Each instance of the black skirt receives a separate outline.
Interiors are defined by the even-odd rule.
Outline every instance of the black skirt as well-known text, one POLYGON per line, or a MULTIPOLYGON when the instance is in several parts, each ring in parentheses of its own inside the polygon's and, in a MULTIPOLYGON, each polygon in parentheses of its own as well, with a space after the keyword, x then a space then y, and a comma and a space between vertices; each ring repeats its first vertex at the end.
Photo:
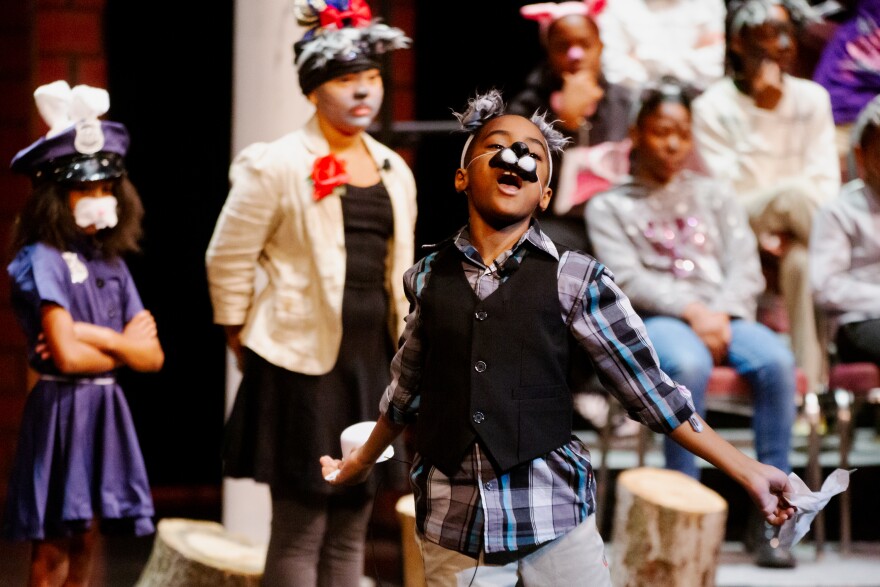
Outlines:
MULTIPOLYGON (((246 348, 242 380, 225 430, 223 454, 224 476, 250 479, 269 484, 274 498, 299 497, 317 494, 358 496, 374 492, 379 481, 398 489, 405 488, 408 467, 398 460, 378 464, 368 483, 353 487, 332 486, 322 479, 319 458, 324 455, 341 458, 340 434, 350 424, 379 418, 379 401, 390 380, 390 362, 393 352, 387 317, 389 301, 384 282, 387 245, 393 232, 392 211, 385 187, 379 184, 370 188, 348 188, 343 203, 347 255, 346 278, 342 308, 343 334, 337 362, 329 373, 317 376, 293 372, 270 363, 246 348)), ((408 460, 400 441, 395 446, 395 459, 408 460)))

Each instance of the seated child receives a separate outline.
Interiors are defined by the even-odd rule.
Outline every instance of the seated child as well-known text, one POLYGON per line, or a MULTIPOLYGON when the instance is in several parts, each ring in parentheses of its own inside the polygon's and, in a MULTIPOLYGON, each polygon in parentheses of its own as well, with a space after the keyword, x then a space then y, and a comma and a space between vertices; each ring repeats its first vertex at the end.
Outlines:
POLYGON ((766 265, 779 271, 778 285, 788 316, 791 345, 797 363, 814 389, 822 380, 825 355, 819 341, 807 270, 807 249, 813 213, 824 202, 835 198, 840 188, 840 167, 835 145, 834 125, 828 91, 813 81, 789 75, 796 57, 796 31, 815 17, 806 2, 786 0, 736 0, 729 3, 727 23, 728 76, 711 84, 693 103, 693 131, 698 154, 712 174, 731 183, 738 201, 746 209, 751 227, 768 256, 766 265))
POLYGON ((880 365, 880 96, 876 96, 862 110, 853 127, 851 154, 858 176, 843 186, 840 197, 819 209, 814 220, 809 246, 811 288, 816 306, 828 316, 831 337, 836 343, 838 360, 845 362, 869 361, 880 365))
MULTIPOLYGON (((602 44, 597 20, 606 4, 603 0, 543 2, 522 6, 519 13, 526 19, 536 21, 544 58, 527 76, 524 89, 512 98, 507 108, 510 113, 528 117, 536 111, 545 111, 555 122, 555 128, 572 141, 566 145, 565 156, 592 146, 623 141, 627 135, 626 116, 631 107, 631 92, 625 87, 610 83, 605 79, 601 67, 602 44)), ((562 180, 563 157, 551 154, 556 171, 549 186, 557 196, 552 207, 539 216, 544 232, 559 243, 585 250, 589 249, 583 224, 583 203, 586 198, 581 192, 591 192, 590 185, 572 186, 562 199, 558 198, 562 180)))
POLYGON ((688 391, 661 371, 643 324, 607 269, 588 255, 556 244, 544 235, 533 215, 550 203, 551 153, 563 147, 564 139, 539 113, 530 118, 505 114, 501 95, 495 91, 474 98, 459 119, 468 134, 453 185, 468 198, 469 223, 406 272, 404 282, 411 309, 398 351, 391 364, 392 380, 381 403, 379 420, 366 444, 340 459, 321 457, 322 473, 336 485, 366 481, 378 457, 409 423, 414 423, 416 455, 411 469, 417 532, 429 586, 464 584, 487 573, 508 575, 501 585, 611 585, 603 545, 595 523, 595 482, 588 449, 571 433, 572 403, 567 378, 576 361, 591 361, 606 385, 634 419, 672 437, 740 482, 771 523, 780 524, 794 513, 780 496, 790 486, 785 471, 753 460, 722 439, 696 413, 688 391))
MULTIPOLYGON (((643 320, 664 372, 691 392, 698 414, 705 416, 705 389, 714 365, 729 365, 749 381, 753 390, 755 443, 758 460, 790 473, 791 430, 795 413, 795 372, 793 356, 782 340, 766 326, 755 321, 757 297, 765 289, 756 242, 745 213, 731 193, 727 183, 684 169, 692 148, 689 92, 671 78, 654 88, 645 90, 631 132, 633 163, 630 177, 618 186, 591 199, 587 207, 587 222, 597 258, 614 272, 617 282, 643 320)), ((700 472, 692 453, 668 437, 663 441, 667 468, 678 470, 698 479, 700 472)), ((776 552, 765 539, 755 561, 762 566, 793 566, 794 560, 789 552, 776 552)))

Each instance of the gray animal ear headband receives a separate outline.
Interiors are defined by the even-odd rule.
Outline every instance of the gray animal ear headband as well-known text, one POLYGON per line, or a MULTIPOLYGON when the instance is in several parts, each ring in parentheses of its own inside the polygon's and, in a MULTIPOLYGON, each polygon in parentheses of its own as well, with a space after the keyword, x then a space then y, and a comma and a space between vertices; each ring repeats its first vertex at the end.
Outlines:
MULTIPOLYGON (((488 121, 505 114, 505 105, 499 90, 493 89, 469 99, 466 110, 462 113, 452 112, 460 123, 462 131, 469 133, 460 157, 460 167, 464 169, 466 153, 475 135, 488 121)), ((541 132, 547 150, 549 167, 548 182, 552 179, 553 166, 551 154, 561 152, 571 142, 547 120, 545 112, 535 112, 529 119, 541 132)), ((513 167, 516 172, 526 178, 535 174, 536 163, 528 154, 528 149, 524 151, 514 145, 501 150, 497 155, 498 164, 513 167)))

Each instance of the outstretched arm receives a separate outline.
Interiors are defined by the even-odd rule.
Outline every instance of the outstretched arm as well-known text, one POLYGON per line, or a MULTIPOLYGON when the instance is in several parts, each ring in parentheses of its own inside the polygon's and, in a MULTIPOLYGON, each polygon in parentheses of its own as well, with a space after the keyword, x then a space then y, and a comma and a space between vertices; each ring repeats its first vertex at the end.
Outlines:
MULTIPOLYGON (((721 470, 742 486, 770 524, 779 525, 794 515, 794 508, 789 505, 782 496, 785 491, 793 491, 787 475, 782 471, 775 467, 761 463, 747 456, 721 437, 705 421, 699 419, 703 429, 699 433, 689 425, 680 425, 668 435, 689 451, 709 462, 721 470)), ((694 418, 700 418, 695 413, 694 418)))
POLYGON ((420 293, 429 280, 429 265, 435 254, 429 254, 404 274, 404 292, 410 303, 410 312, 406 318, 398 349, 390 364, 391 382, 387 387, 379 406, 380 416, 365 444, 339 460, 326 455, 320 458, 322 476, 334 485, 352 485, 365 481, 377 460, 413 419, 418 409, 413 407, 417 402, 421 377, 422 355, 422 344, 419 332, 420 316, 420 293))
POLYGON ((320 461, 322 469, 322 475, 326 478, 338 470, 335 477, 327 480, 333 485, 353 485, 363 482, 368 478, 373 466, 385 450, 399 435, 406 426, 392 422, 384 413, 379 418, 370 436, 364 445, 355 449, 348 455, 343 455, 343 459, 334 459, 329 456, 321 456, 320 461))

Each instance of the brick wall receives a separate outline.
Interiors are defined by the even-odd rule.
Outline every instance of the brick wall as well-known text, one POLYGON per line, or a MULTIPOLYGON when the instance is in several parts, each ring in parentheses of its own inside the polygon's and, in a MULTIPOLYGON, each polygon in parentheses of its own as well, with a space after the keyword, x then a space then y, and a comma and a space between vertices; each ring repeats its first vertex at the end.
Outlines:
MULTIPOLYGON (((8 261, 7 242, 14 217, 29 193, 29 181, 9 172, 8 163, 17 151, 38 138, 46 129, 34 106, 32 92, 38 85, 65 78, 71 85, 82 83, 106 88, 106 74, 102 35, 102 17, 105 0, 0 0, 0 13, 3 17, 0 27, 0 195, 0 239, 3 269, 8 261)), ((4 269, 0 273, 0 404, 0 503, 5 502, 6 486, 28 382, 24 339, 10 310, 8 280, 4 269)))
MULTIPOLYGON (((390 87, 386 86, 386 102, 384 106, 390 111, 390 119, 395 120, 415 120, 415 52, 412 48, 391 52, 386 70, 386 79, 390 79, 390 87)), ((415 0, 399 1, 392 2, 388 1, 382 3, 372 2, 374 16, 381 16, 384 22, 402 29, 410 38, 414 37, 416 24, 415 11, 415 0), (383 7, 386 13, 380 12, 383 7)), ((405 145, 394 144, 389 140, 388 145, 396 148, 409 166, 414 167, 415 154, 413 149, 405 145)), ((382 135, 376 135, 376 138, 383 139, 382 135)))
MULTIPOLYGON (((33 24, 34 2, 18 0, 0 0, 0 14, 4 15, 0 31, 0 195, 0 246, 3 253, 0 257, 4 262, 8 259, 7 248, 8 237, 14 214, 27 194, 28 182, 10 174, 6 163, 30 138, 32 102, 28 88, 31 83, 31 65, 35 49, 33 24)), ((8 281, 3 270, 0 274, 0 376, 0 497, 5 503, 6 485, 25 393, 25 367, 23 361, 23 340, 10 311, 8 281)))

